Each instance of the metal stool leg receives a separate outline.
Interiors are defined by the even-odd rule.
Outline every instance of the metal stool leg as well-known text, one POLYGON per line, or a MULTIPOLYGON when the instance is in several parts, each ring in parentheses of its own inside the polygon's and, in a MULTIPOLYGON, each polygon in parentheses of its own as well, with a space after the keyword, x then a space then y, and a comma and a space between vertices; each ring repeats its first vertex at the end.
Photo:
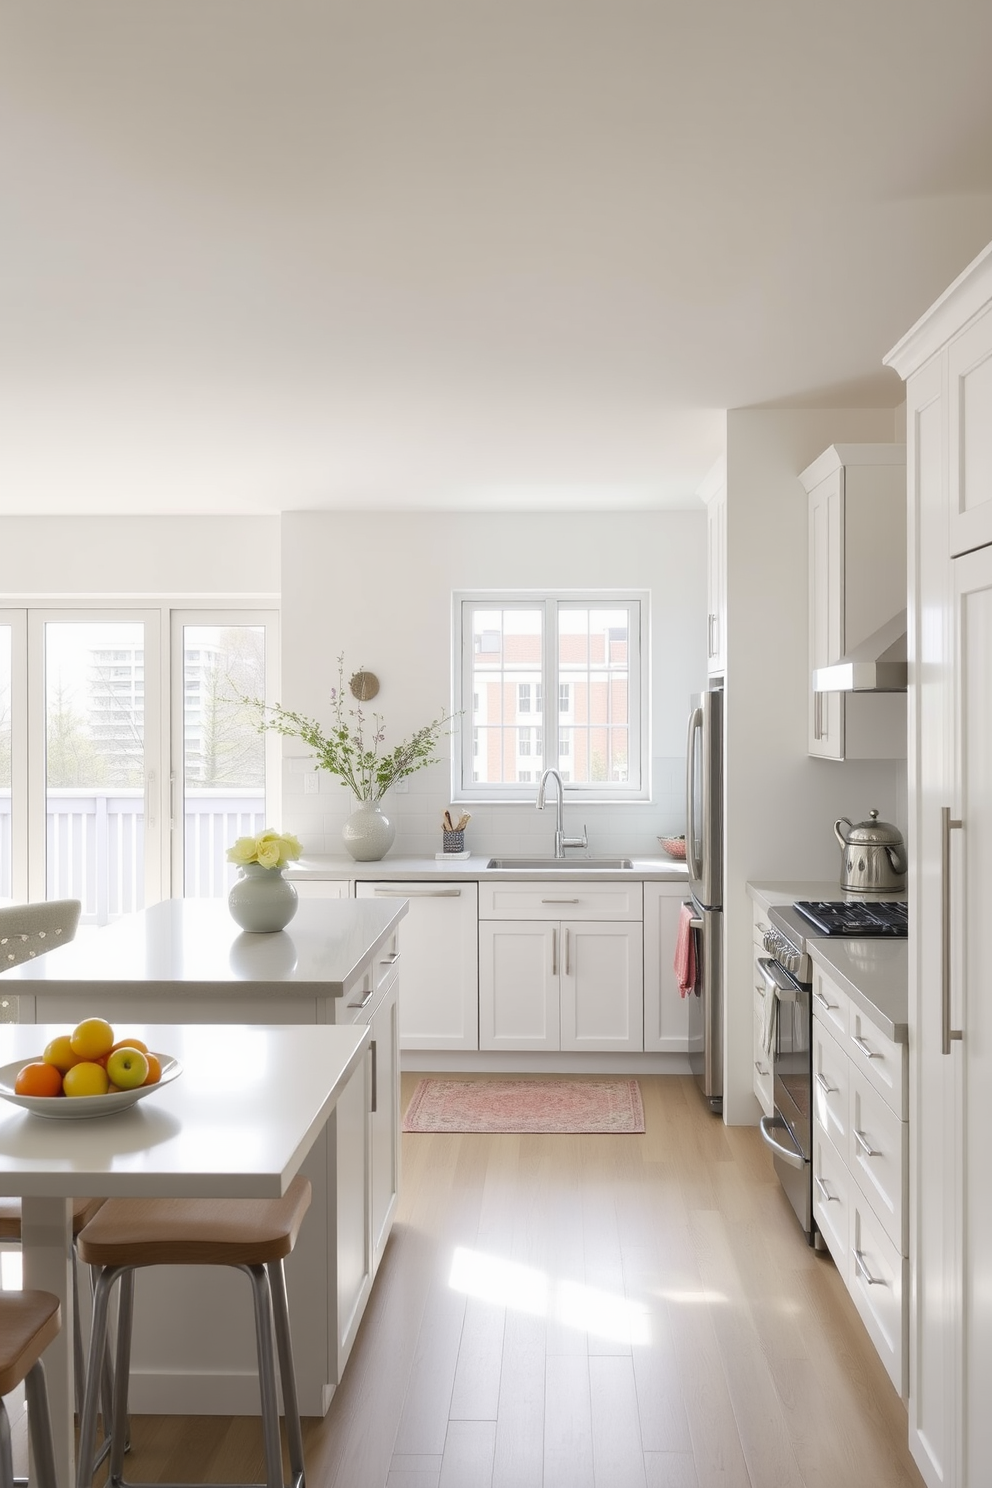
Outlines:
POLYGON ((36 1471, 36 1488, 57 1488, 57 1480, 51 1419, 44 1365, 39 1358, 25 1378, 25 1391, 28 1413, 28 1424, 32 1455, 36 1471))
POLYGON ((275 1368, 275 1350, 272 1325, 271 1297, 266 1266, 243 1266, 251 1281, 254 1306, 259 1389, 260 1393, 267 1488, 283 1488, 282 1456, 275 1368))
POLYGON ((9 1420, 4 1401, 0 1397, 0 1488, 15 1488, 15 1484, 25 1480, 14 1480, 11 1436, 9 1420))
POLYGON ((283 1409, 291 1474, 290 1488, 304 1488, 305 1476, 303 1442, 294 1363, 284 1264, 282 1260, 268 1263, 269 1284, 272 1297, 274 1327, 278 1352, 283 1401, 283 1409))
POLYGON ((135 1273, 133 1268, 122 1268, 120 1276, 117 1353, 116 1357, 112 1417, 114 1424, 111 1441, 110 1466, 110 1484, 120 1484, 123 1480, 124 1458, 128 1443, 128 1402, 133 1316, 135 1273))
POLYGON ((96 1430, 96 1419, 101 1388, 101 1362, 107 1348, 109 1298, 113 1287, 120 1276, 122 1268, 108 1267, 100 1271, 94 1288, 89 1357, 86 1378, 83 1408, 80 1419, 77 1465, 77 1488, 88 1488, 92 1477, 96 1430))

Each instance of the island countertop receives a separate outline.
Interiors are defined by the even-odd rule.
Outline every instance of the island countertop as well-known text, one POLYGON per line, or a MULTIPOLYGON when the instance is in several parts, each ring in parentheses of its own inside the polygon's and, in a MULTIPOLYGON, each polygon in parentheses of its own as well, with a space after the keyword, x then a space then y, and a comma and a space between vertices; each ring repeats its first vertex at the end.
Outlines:
POLYGON ((349 992, 369 960, 386 944, 407 909, 403 900, 301 900, 294 918, 284 931, 262 934, 242 932, 232 919, 225 899, 168 899, 96 931, 82 932, 73 941, 2 974, 12 994, 64 990, 70 983, 82 993, 88 983, 145 997, 163 993, 180 996, 204 992, 242 996, 269 996, 275 983, 285 992, 336 998, 349 992))

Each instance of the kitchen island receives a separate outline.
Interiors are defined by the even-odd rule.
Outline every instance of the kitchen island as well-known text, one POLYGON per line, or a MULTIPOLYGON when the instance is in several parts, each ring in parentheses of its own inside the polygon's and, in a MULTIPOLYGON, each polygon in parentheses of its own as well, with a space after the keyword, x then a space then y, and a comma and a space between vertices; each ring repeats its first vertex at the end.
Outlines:
MULTIPOLYGON (((120 1036, 143 1024, 224 1025, 217 1043, 218 1094, 241 1083, 240 1063, 255 1056, 254 1025, 356 1024, 370 1027, 369 1048, 301 1168, 315 1187, 313 1202, 287 1270, 301 1408, 306 1415, 324 1415, 347 1362, 395 1212, 399 1171, 398 930, 406 902, 304 901, 286 930, 265 936, 239 932, 222 900, 168 900, 4 973, 6 987, 19 998, 19 1021, 71 1028, 85 1016, 106 1016, 120 1036)), ((242 1278, 233 1272, 185 1267, 181 1275, 162 1269, 138 1277, 131 1401, 135 1412, 238 1415, 258 1413, 252 1326, 242 1278)), ((243 1133, 232 1126, 230 1141, 237 1145, 243 1133)))

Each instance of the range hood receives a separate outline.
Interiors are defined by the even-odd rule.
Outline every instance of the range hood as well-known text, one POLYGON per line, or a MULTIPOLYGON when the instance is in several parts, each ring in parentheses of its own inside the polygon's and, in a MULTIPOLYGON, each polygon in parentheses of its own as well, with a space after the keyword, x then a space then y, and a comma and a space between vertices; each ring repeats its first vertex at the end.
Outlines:
POLYGON ((839 663, 813 671, 812 685, 815 692, 903 692, 907 690, 907 612, 904 610, 850 651, 839 663))

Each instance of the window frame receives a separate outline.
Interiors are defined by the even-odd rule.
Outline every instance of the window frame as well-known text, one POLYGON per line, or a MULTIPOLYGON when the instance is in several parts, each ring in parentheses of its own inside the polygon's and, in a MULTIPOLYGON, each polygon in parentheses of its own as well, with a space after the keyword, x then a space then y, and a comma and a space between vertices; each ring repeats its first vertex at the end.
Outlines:
MULTIPOLYGON (((542 610, 541 670, 534 677, 541 699, 560 698, 563 683, 571 688, 571 680, 558 670, 559 612, 571 608, 625 608, 628 615, 628 766, 626 782, 566 782, 568 793, 587 802, 644 802, 650 800, 649 760, 650 684, 650 631, 649 592, 641 590, 463 591, 453 594, 452 627, 452 710, 465 719, 452 754, 452 802, 532 803, 535 784, 516 781, 473 782, 473 767, 478 758, 472 747, 477 730, 473 712, 474 674, 473 616, 478 609, 542 610)), ((558 711, 549 714, 545 706, 538 715, 533 710, 506 727, 538 727, 543 739, 543 760, 560 770, 558 711)), ((532 756, 536 766, 542 756, 532 756)))

